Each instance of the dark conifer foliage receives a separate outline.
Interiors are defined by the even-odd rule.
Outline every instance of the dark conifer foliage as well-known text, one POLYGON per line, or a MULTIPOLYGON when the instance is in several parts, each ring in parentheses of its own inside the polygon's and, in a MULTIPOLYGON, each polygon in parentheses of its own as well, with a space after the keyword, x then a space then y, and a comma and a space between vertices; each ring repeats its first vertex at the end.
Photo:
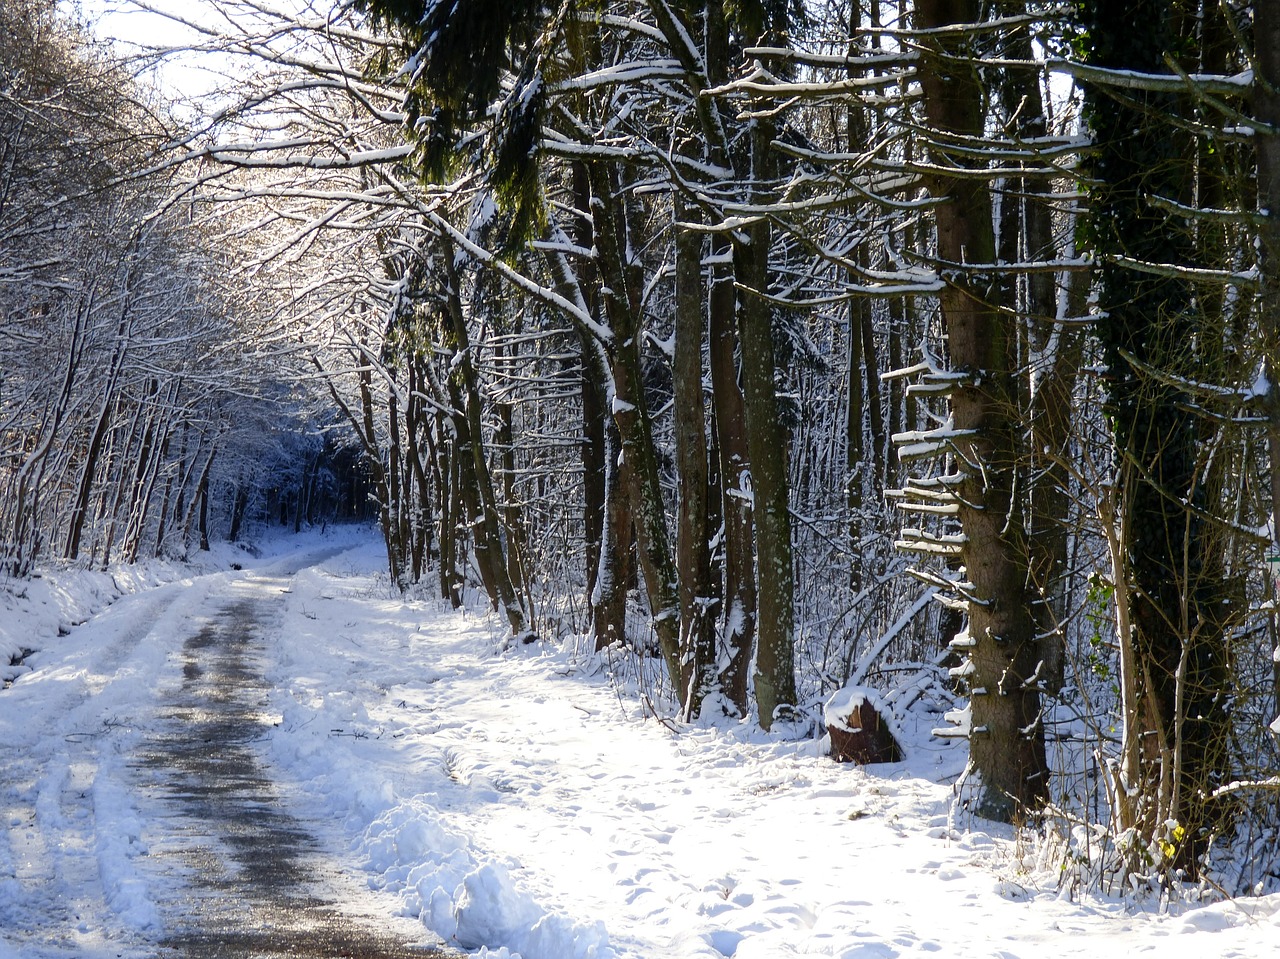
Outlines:
POLYGON ((420 145, 424 174, 439 183, 465 159, 458 153, 460 137, 487 120, 491 106, 503 96, 502 79, 511 73, 521 77, 518 87, 506 100, 491 152, 495 180, 513 192, 527 175, 536 138, 536 110, 539 77, 530 69, 535 59, 533 46, 540 27, 539 16, 544 7, 543 0, 359 0, 357 6, 370 12, 378 23, 391 27, 403 43, 411 73, 406 105, 407 121, 420 145))

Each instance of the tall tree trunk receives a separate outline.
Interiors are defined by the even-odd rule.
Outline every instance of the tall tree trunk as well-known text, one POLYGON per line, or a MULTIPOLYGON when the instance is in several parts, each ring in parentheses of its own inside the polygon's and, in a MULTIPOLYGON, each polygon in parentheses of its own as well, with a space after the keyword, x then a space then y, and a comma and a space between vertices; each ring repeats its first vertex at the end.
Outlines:
MULTIPOLYGON (((756 621, 755 700, 761 726, 768 730, 775 719, 795 706, 795 588, 791 557, 791 506, 787 470, 787 443, 778 411, 771 312, 763 298, 749 291, 742 299, 739 312, 739 336, 742 348, 742 393, 745 399, 746 437, 751 458, 751 493, 754 503, 758 617, 756 621)), ((749 228, 750 243, 735 251, 741 286, 763 292, 768 290, 769 252, 769 226, 763 219, 749 228)), ((771 129, 758 121, 752 133, 757 178, 765 178, 771 129)), ((761 183, 755 200, 762 200, 765 187, 761 183)))
POLYGON ((59 434, 72 397, 84 344, 86 326, 92 311, 95 290, 92 286, 85 293, 79 306, 67 350, 66 361, 57 397, 47 406, 48 412, 42 419, 41 430, 34 448, 22 463, 13 482, 15 493, 8 547, 11 552, 4 558, 5 573, 21 577, 28 575, 40 551, 40 532, 38 528, 38 508, 45 467, 51 450, 59 434))
MULTIPOLYGON (((1003 302, 1026 318, 1018 331, 1026 343, 1019 350, 1018 366, 1025 371, 1019 392, 1031 440, 1018 482, 1029 490, 1027 520, 1032 606, 1038 637, 1041 688, 1056 693, 1064 683, 1065 651, 1064 623, 1067 575, 1068 517, 1071 506, 1068 460, 1072 429, 1072 400, 1082 355, 1083 337, 1077 325, 1058 325, 1058 300, 1055 274, 1047 270, 1008 273, 1003 302)), ((1012 176, 1003 181, 999 259, 1005 264, 1030 263, 1055 257, 1052 184, 1042 176, 1012 176)), ((1048 128, 1038 71, 1011 64, 998 74, 1005 135, 1016 142, 1033 143, 1047 136, 1048 128)), ((1067 273, 1069 314, 1084 315, 1089 273, 1067 273)), ((1008 41, 1010 57, 1015 61, 1034 62, 1030 26, 1015 27, 1008 41)), ((1024 11, 1026 5, 1001 0, 999 14, 1012 17, 1024 11)))
POLYGON ((110 412, 114 405, 116 389, 127 351, 129 325, 132 313, 128 303, 121 310, 111 359, 108 364, 106 383, 102 391, 102 401, 81 469, 76 498, 71 515, 65 551, 66 559, 75 560, 79 555, 85 522, 87 518, 90 499, 100 457, 110 422, 110 412))
POLYGON ((123 546, 125 563, 136 563, 150 514, 155 484, 163 463, 167 458, 172 425, 170 420, 177 395, 178 385, 176 381, 168 387, 168 394, 162 403, 157 403, 154 396, 148 404, 150 408, 147 438, 139 457, 139 467, 135 478, 128 523, 123 546))
MULTIPOLYGON (((386 395, 386 466, 384 471, 389 517, 388 525, 392 532, 396 561, 399 572, 398 586, 403 590, 412 584, 412 579, 409 573, 409 544, 408 521, 403 480, 403 443, 394 368, 387 363, 384 367, 384 375, 391 381, 386 395)), ((282 517, 282 522, 287 521, 287 511, 282 517)))
POLYGON ((179 499, 173 515, 181 513, 181 485, 185 480, 185 476, 180 474, 186 468, 189 427, 185 422, 174 423, 175 428, 182 429, 181 442, 177 459, 166 472, 165 482, 157 526, 155 546, 153 558, 162 558, 169 528, 173 518, 170 514, 170 505, 173 494, 176 474, 179 485, 178 495, 179 499))
MULTIPOLYGON (((950 266, 947 285, 939 295, 954 372, 966 374, 949 395, 961 475, 958 491, 959 518, 964 537, 962 557, 972 594, 969 604, 970 771, 977 776, 973 809, 984 817, 1010 822, 1021 808, 1036 806, 1047 797, 1047 770, 1037 688, 1033 679, 1038 659, 1035 631, 1026 589, 1028 568, 1014 484, 1019 464, 1016 394, 1016 333, 998 307, 998 290, 960 265, 994 263, 996 253, 989 188, 982 179, 933 175, 929 191, 943 201, 935 210, 938 258, 950 266)), ((920 40, 926 54, 920 69, 925 113, 931 126, 944 133, 982 139, 984 132, 983 91, 975 70, 955 59, 961 52, 947 34, 934 34, 920 40)), ((979 0, 919 0, 914 26, 923 31, 977 21, 979 0)), ((967 165, 962 156, 934 156, 938 166, 967 165)))
POLYGON ((379 511, 379 522, 387 550, 389 576, 399 588, 405 587, 401 559, 403 553, 398 540, 398 529, 386 469, 378 443, 376 430, 371 375, 367 350, 362 350, 362 355, 357 358, 360 363, 358 375, 358 392, 361 404, 360 417, 357 421, 347 413, 359 430, 365 450, 365 459, 377 496, 379 511))
MULTIPOLYGON (((186 508, 182 525, 182 550, 184 560, 187 555, 198 508, 201 504, 201 489, 207 487, 209 474, 212 468, 217 451, 217 436, 210 440, 208 454, 192 489, 190 501, 186 508)), ((192 458, 193 468, 200 455, 204 442, 199 442, 192 458)))
MULTIPOLYGON (((850 587, 855 596, 864 586, 862 547, 868 517, 867 494, 878 500, 885 478, 885 426, 882 412, 878 361, 875 342, 872 298, 859 296, 850 300, 847 367, 848 393, 845 445, 846 504, 849 512, 850 587)), ((869 108, 854 100, 847 108, 845 129, 850 153, 870 149, 872 134, 869 108)), ((849 30, 849 55, 857 54, 853 38, 862 27, 864 5, 871 24, 880 26, 879 0, 851 3, 849 30)), ((871 264, 871 243, 864 237, 854 248, 852 258, 864 272, 871 264)), ((851 66, 846 75, 853 80, 858 74, 851 66)), ((876 32, 874 42, 879 45, 880 35, 876 32)), ((853 282, 860 282, 855 273, 853 282)))
MULTIPOLYGON (((406 415, 407 450, 412 472, 412 478, 416 489, 412 557, 414 579, 418 582, 425 573, 431 550, 431 484, 424 460, 424 445, 429 456, 430 447, 428 434, 429 428, 423 396, 426 388, 420 366, 430 361, 420 349, 414 349, 408 360, 409 397, 406 415)), ((316 467, 320 464, 317 456, 316 467)))
POLYGON ((445 265, 446 285, 446 311, 455 350, 454 366, 455 374, 450 380, 451 385, 460 382, 462 406, 460 412, 465 421, 471 460, 469 472, 477 499, 473 528, 476 534, 477 559, 485 562, 495 598, 507 618, 513 635, 522 636, 529 628, 518 585, 512 581, 503 546, 503 527, 483 437, 482 400, 470 341, 460 295, 460 279, 455 268, 454 251, 451 244, 443 244, 440 260, 445 265))
MULTIPOLYGON (((628 465, 621 459, 622 443, 618 427, 606 405, 613 387, 607 350, 593 331, 577 325, 580 361, 580 393, 583 419, 582 460, 584 476, 583 508, 587 593, 591 632, 597 652, 626 641, 627 588, 633 577, 634 538, 629 505, 629 480, 623 475, 628 465)), ((602 309, 597 258, 583 258, 573 273, 564 258, 552 258, 551 265, 564 295, 577 298, 592 317, 599 321, 602 309)), ((576 246, 587 251, 595 247, 595 230, 592 215, 592 177, 586 164, 579 161, 570 165, 575 214, 572 227, 576 246)), ((600 62, 599 35, 593 32, 586 37, 574 33, 575 46, 589 49, 591 62, 600 62)))
MULTIPOLYGON (((770 307, 760 294, 746 292, 739 308, 739 331, 742 354, 742 372, 757 548, 758 594, 757 647, 754 687, 760 725, 768 730, 775 720, 794 707, 797 699, 794 668, 794 576, 792 555, 787 441, 780 420, 775 383, 775 351, 770 307)), ((762 294, 768 291, 771 232, 767 219, 761 218, 746 230, 750 241, 735 248, 735 265, 742 287, 762 294)), ((751 134, 753 202, 764 203, 775 164, 770 155, 773 127, 763 119, 752 122, 751 134)))
POLYGON ((710 320, 709 363, 722 501, 724 562, 723 611, 720 623, 721 688, 743 716, 747 713, 750 666, 754 644, 757 613, 753 510, 744 398, 739 384, 736 324, 737 300, 731 267, 726 261, 730 253, 727 241, 714 236, 710 297, 710 320))
MULTIPOLYGON (((702 265, 703 235, 677 228, 676 244, 675 311, 673 378, 673 407, 678 485, 677 570, 679 584, 681 679, 686 715, 697 716, 704 699, 716 691, 719 681, 714 617, 710 605, 712 598, 710 549, 707 536, 709 463, 703 392, 702 346, 707 314, 702 265)), ((688 222, 698 214, 690 207, 677 207, 680 220, 688 222)))
POLYGON ((683 699, 679 645, 679 604, 676 569, 669 536, 660 482, 651 418, 643 393, 640 345, 643 331, 640 324, 639 299, 626 257, 625 225, 608 169, 593 164, 588 171, 592 194, 591 210, 604 313, 613 332, 609 353, 614 388, 613 415, 621 442, 639 559, 654 627, 670 681, 683 699))
MULTIPOLYGON (((1258 73, 1254 84, 1253 109, 1256 119, 1266 126, 1254 133, 1258 173, 1258 208, 1261 213, 1260 243, 1261 263, 1260 322, 1264 371, 1268 384, 1265 406, 1270 474, 1271 555, 1280 557, 1280 0, 1254 0, 1253 12, 1255 66, 1258 73)), ((1273 678, 1276 708, 1280 713, 1280 658, 1276 658, 1273 678)), ((1280 614, 1272 614, 1272 632, 1273 655, 1280 635, 1280 614)))

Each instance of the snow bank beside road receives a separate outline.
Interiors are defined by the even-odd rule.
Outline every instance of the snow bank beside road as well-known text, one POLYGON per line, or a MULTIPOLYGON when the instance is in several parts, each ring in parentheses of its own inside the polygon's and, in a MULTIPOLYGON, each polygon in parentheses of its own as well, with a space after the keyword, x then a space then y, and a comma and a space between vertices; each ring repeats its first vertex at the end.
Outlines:
MULTIPOLYGON (((256 561, 243 547, 223 543, 206 552, 198 552, 189 563, 161 560, 133 565, 115 565, 106 570, 70 568, 41 570, 32 579, 19 581, 0 578, 0 680, 9 681, 30 670, 30 665, 24 662, 9 666, 11 660, 21 660, 28 654, 49 647, 123 596, 144 592, 166 584, 256 561)), ((297 544, 282 538, 271 541, 267 553, 286 551, 297 544)))
POLYGON ((487 619, 457 614, 431 603, 413 604, 392 596, 378 569, 378 550, 347 555, 298 576, 281 615, 289 641, 281 643, 269 680, 277 690, 272 703, 281 719, 270 745, 272 759, 301 786, 301 799, 344 829, 341 834, 370 873, 370 886, 395 894, 402 914, 420 918, 443 942, 499 958, 505 952, 527 959, 614 959, 603 921, 578 919, 545 903, 530 890, 529 872, 519 859, 470 840, 469 811, 519 797, 513 779, 480 771, 465 743, 487 714, 496 713, 488 667, 504 661, 492 655, 502 636, 487 619), (431 704, 430 692, 439 689, 468 700, 468 710, 431 704), (445 728, 454 732, 434 741, 445 728))
POLYGON ((301 793, 335 824, 334 844, 347 843, 376 887, 447 942, 481 956, 532 959, 742 959, 895 957, 925 954, 1032 959, 1051 949, 1057 959, 1114 959, 1176 943, 1225 958, 1261 955, 1278 932, 1273 915, 1259 921, 1226 907, 1196 922, 1118 902, 1073 903, 1059 896, 1055 881, 1006 831, 954 831, 950 784, 963 766, 963 746, 929 738, 938 718, 925 711, 897 732, 907 739, 909 762, 861 769, 829 762, 819 741, 788 742, 747 725, 670 729, 645 717, 633 690, 614 688, 602 663, 539 645, 507 649, 500 619, 394 596, 381 575, 382 551, 373 544, 298 575, 282 616, 287 625, 271 676, 280 723, 269 746, 275 761, 296 779, 301 793))

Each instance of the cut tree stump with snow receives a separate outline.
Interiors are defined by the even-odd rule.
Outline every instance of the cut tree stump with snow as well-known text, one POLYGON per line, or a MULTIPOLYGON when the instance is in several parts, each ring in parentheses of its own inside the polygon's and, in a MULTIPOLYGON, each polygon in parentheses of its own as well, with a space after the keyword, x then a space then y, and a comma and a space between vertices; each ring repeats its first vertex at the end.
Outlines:
POLYGON ((827 702, 824 709, 824 719, 830 740, 830 756, 838 762, 854 762, 860 765, 902 761, 902 751, 887 719, 888 708, 873 690, 857 686, 840 689, 827 702))

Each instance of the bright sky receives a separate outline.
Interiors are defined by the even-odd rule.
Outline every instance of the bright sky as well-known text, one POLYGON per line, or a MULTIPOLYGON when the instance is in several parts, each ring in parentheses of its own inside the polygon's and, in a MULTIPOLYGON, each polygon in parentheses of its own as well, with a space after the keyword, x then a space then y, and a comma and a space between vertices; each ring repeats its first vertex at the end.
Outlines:
MULTIPOLYGON (((141 9, 129 0, 62 0, 63 7, 77 10, 98 37, 118 43, 124 53, 144 53, 146 48, 179 47, 192 42, 195 38, 192 32, 167 17, 141 9)), ((143 68, 141 74, 154 76, 171 97, 188 97, 220 92, 227 84, 227 78, 214 69, 200 68, 195 57, 172 54, 160 65, 143 68)), ((200 0, 144 0, 147 5, 162 9, 168 8, 190 18, 207 5, 200 0)))

